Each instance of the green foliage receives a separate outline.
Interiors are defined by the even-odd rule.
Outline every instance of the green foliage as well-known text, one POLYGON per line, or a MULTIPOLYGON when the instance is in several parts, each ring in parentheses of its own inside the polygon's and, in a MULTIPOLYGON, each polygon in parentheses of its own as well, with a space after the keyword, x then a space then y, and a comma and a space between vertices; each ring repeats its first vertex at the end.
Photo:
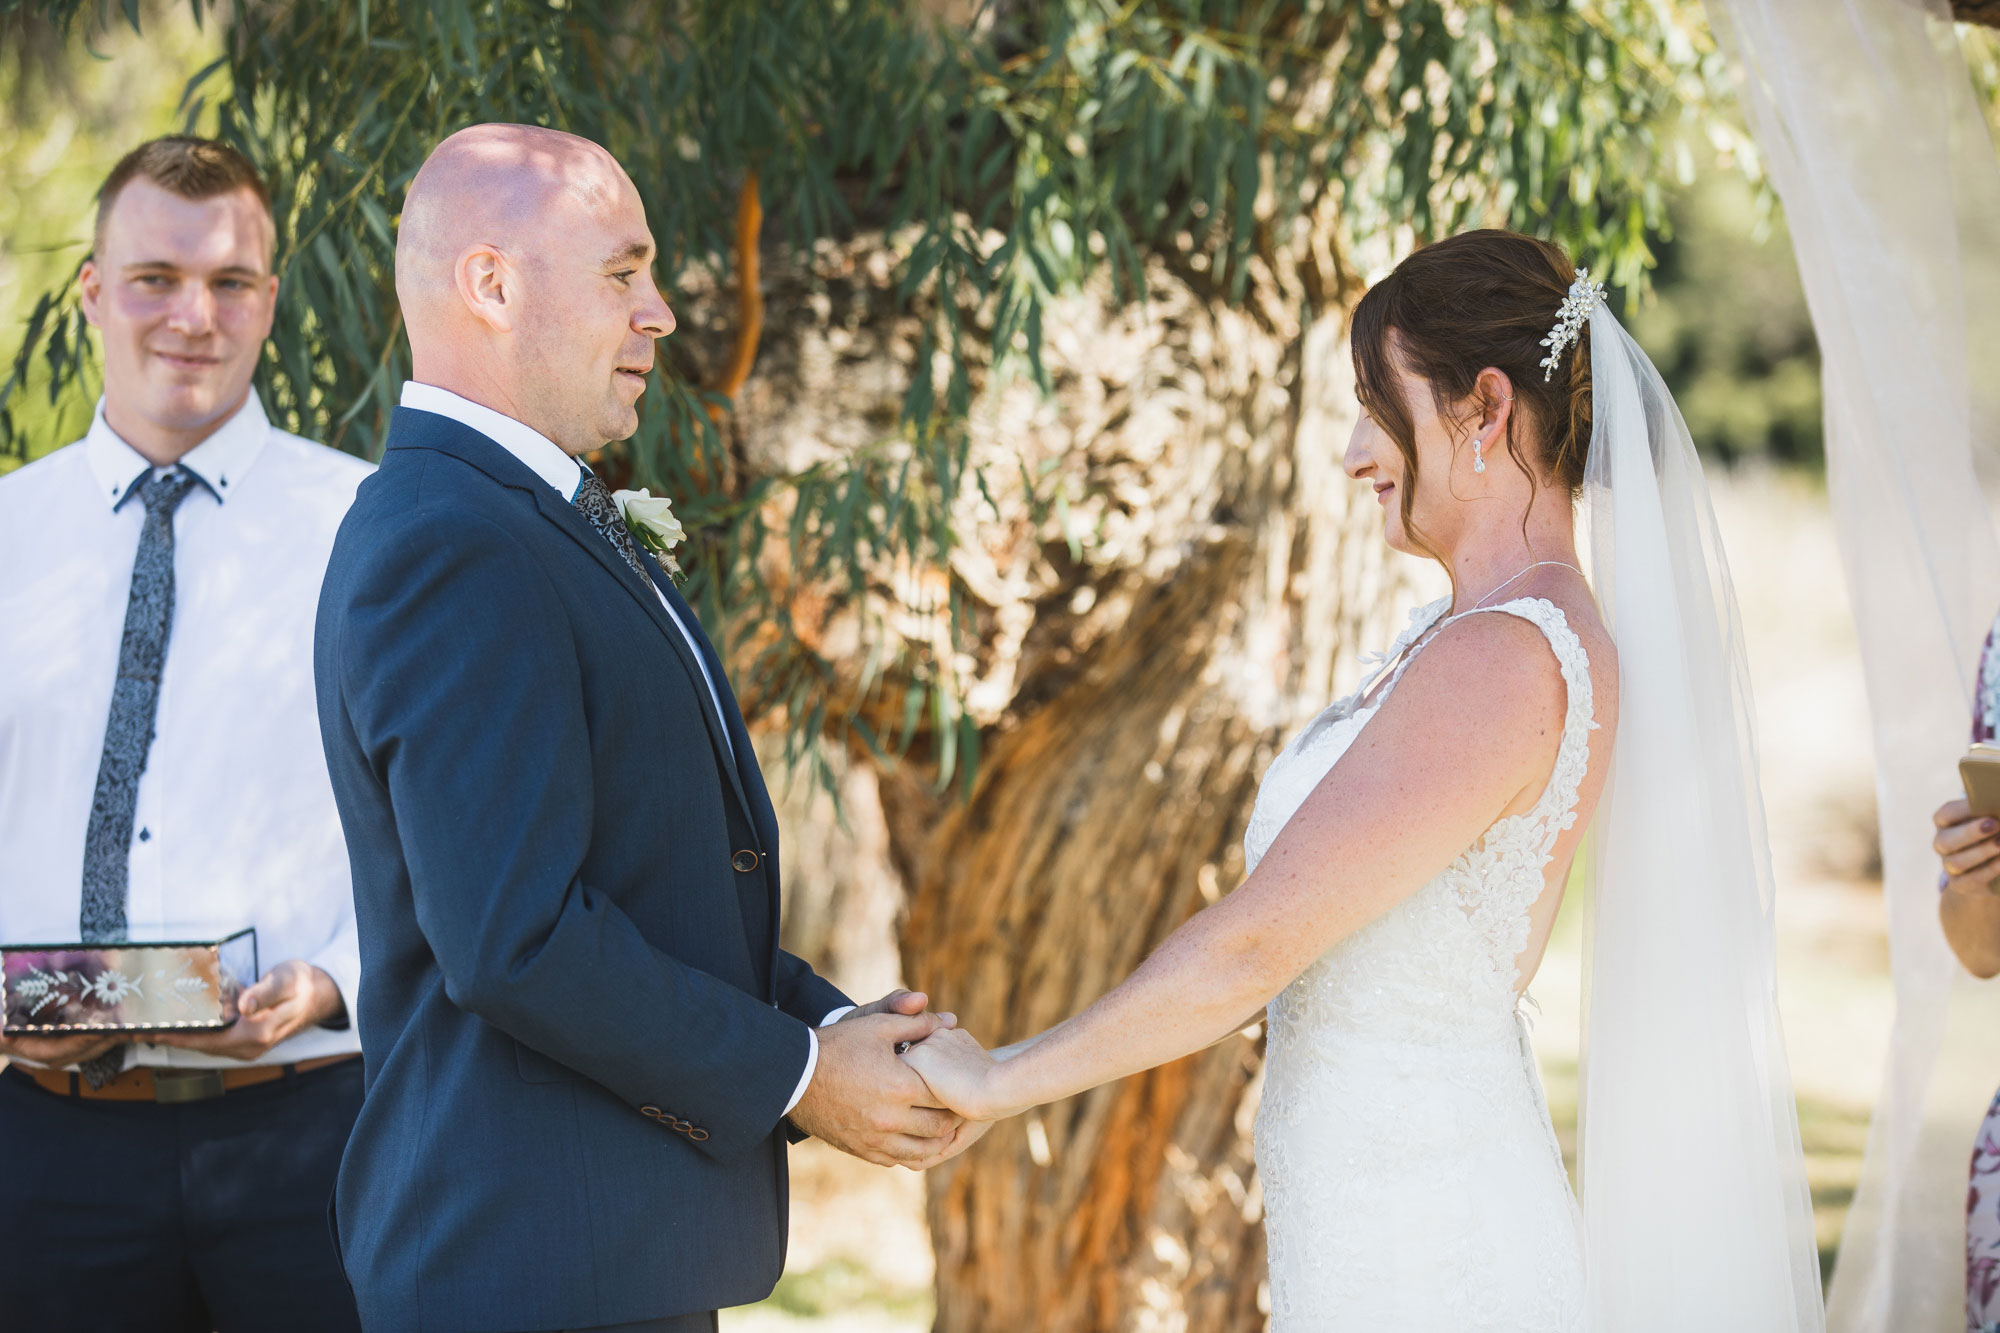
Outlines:
POLYGON ((1738 173, 1714 172, 1673 202, 1671 239, 1660 246, 1651 297, 1632 314, 1628 324, 1672 388, 1695 441, 1704 454, 1729 464, 1753 459, 1818 468, 1823 465, 1822 410, 1818 348, 1783 221, 1751 181, 1738 173))
POLYGON ((1961 24, 1958 29, 1961 49, 1965 57, 1975 92, 1987 116, 1990 128, 2000 135, 2000 31, 1987 27, 1961 24))
MULTIPOLYGON (((259 385, 277 421, 364 456, 376 453, 408 358, 390 285, 394 220, 405 185, 438 138, 479 119, 546 123, 602 141, 624 162, 645 197, 667 283, 703 272, 726 284, 733 264, 730 227, 746 173, 756 172, 766 206, 765 251, 804 261, 819 237, 879 236, 892 253, 899 295, 925 329, 900 421, 874 445, 800 475, 754 475, 727 450, 709 415, 719 404, 670 341, 642 412, 642 433, 615 455, 640 482, 674 496, 695 536, 688 562, 706 615, 760 645, 750 694, 785 712, 797 743, 870 715, 869 743, 895 750, 922 736, 942 781, 969 770, 976 731, 962 713, 949 655, 890 631, 874 610, 887 567, 934 571, 937 605, 906 609, 958 623, 965 593, 949 574, 956 506, 969 487, 1027 484, 970 473, 964 422, 986 373, 1042 375, 1042 338, 1053 298, 1089 286, 1116 302, 1143 300, 1150 259, 1222 302, 1243 301, 1309 233, 1335 269, 1277 297, 1332 308, 1357 295, 1363 270, 1420 241, 1489 221, 1555 236, 1624 286, 1643 283, 1668 168, 1652 128, 1668 116, 1700 114, 1717 94, 1720 73, 1690 0, 1516 0, 1503 6, 1411 0, 1062 0, 984 5, 960 28, 905 0, 698 0, 616 7, 533 0, 330 0, 233 7, 223 60, 190 85, 190 108, 268 171, 280 222, 281 308, 259 385), (792 624, 793 592, 803 583, 864 612, 866 667, 858 694, 792 624)), ((15 402, 37 357, 59 385, 82 372, 83 357, 59 294, 29 337, 0 403, 0 450, 23 451, 15 402)), ((73 18, 83 0, 42 0, 40 11, 73 18)))
MULTIPOLYGON (((156 0, 143 11, 143 33, 129 29, 120 10, 109 27, 94 29, 79 20, 66 35, 59 24, 26 12, 6 13, 7 0, 0 2, 0 195, 0 355, 11 354, 32 315, 35 327, 22 342, 47 349, 57 367, 66 369, 90 347, 66 286, 88 249, 94 192, 117 158, 141 139, 174 131, 182 124, 177 108, 189 75, 219 54, 219 36, 191 22, 185 6, 164 7, 156 0)), ((53 395, 49 359, 37 357, 21 390, 10 397, 17 439, 11 459, 0 453, 0 469, 78 437, 86 427, 97 392, 95 375, 67 373, 53 395)))

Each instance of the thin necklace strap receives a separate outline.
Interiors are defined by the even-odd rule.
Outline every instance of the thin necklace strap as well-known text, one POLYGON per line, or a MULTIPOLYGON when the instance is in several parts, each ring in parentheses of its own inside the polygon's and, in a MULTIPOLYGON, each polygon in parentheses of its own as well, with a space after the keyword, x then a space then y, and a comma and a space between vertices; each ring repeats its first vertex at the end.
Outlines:
POLYGON ((1481 609, 1495 596, 1537 568, 1558 566, 1572 570, 1582 577, 1582 571, 1575 565, 1565 561, 1553 560, 1544 560, 1529 564, 1492 589, 1469 609, 1481 609))
POLYGON ((1373 703, 1378 704, 1395 685, 1414 658, 1443 627, 1466 615, 1487 608, 1486 603, 1536 568, 1551 566, 1567 568, 1583 577, 1582 570, 1569 562, 1544 560, 1529 564, 1494 588, 1464 613, 1450 614, 1446 603, 1446 613, 1439 615, 1396 652, 1385 658, 1352 697, 1359 706, 1373 694, 1373 703))

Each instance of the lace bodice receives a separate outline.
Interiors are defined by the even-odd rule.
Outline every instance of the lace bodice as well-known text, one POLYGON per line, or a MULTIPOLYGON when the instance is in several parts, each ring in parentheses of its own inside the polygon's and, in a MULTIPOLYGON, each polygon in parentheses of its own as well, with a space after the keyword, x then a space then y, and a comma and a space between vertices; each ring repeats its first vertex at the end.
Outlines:
MULTIPOLYGON (((1482 610, 1515 615, 1536 624, 1548 639, 1567 685, 1566 714, 1553 772, 1535 804, 1523 815, 1501 818, 1430 883, 1328 951, 1270 1003, 1265 1087, 1257 1119, 1256 1155, 1265 1194, 1274 1333, 1393 1329, 1401 1333, 1579 1333, 1583 1306, 1582 1259, 1576 1213, 1516 1002, 1517 970, 1556 841, 1574 823, 1594 719, 1587 655, 1560 609, 1546 601, 1525 599, 1482 610)), ((1325 711, 1280 753, 1264 778, 1245 839, 1251 868, 1392 692, 1426 631, 1443 626, 1446 601, 1423 607, 1384 660, 1400 661, 1382 691, 1369 700, 1369 683, 1325 711)))
MULTIPOLYGON (((1560 834, 1575 823, 1578 790, 1588 765, 1589 733, 1595 726, 1588 655, 1560 609, 1545 599, 1521 599, 1472 612, 1514 614, 1540 627, 1550 642, 1567 686, 1566 717, 1553 772, 1537 803, 1524 814, 1502 818, 1428 885, 1332 949, 1273 1002, 1273 1023, 1296 1019, 1317 1029, 1344 1028, 1442 1041, 1488 1033, 1510 1023, 1517 992, 1516 960, 1528 944, 1531 908, 1544 890, 1546 868, 1560 834)), ((1245 836, 1246 866, 1253 870, 1284 826, 1383 704, 1414 656, 1406 650, 1442 619, 1448 598, 1414 611, 1410 626, 1380 661, 1400 660, 1386 686, 1364 706, 1370 681, 1320 714, 1279 754, 1263 780, 1245 836)))

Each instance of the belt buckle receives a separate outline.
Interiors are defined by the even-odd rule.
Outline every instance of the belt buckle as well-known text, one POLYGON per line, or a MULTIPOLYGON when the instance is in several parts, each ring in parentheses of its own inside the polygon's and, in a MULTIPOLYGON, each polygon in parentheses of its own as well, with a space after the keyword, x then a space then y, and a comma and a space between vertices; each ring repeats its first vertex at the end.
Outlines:
POLYGON ((202 1101, 220 1097, 225 1093, 226 1087, 222 1071, 218 1069, 171 1070, 155 1068, 153 1074, 156 1103, 176 1104, 202 1101))

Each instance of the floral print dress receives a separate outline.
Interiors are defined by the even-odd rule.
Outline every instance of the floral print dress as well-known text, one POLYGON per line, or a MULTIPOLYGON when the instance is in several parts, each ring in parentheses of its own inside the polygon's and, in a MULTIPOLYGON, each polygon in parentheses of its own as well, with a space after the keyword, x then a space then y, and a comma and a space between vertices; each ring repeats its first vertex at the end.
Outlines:
MULTIPOLYGON (((1967 1206, 1966 1251, 1966 1324, 1968 1333, 2000 1333, 2000 1093, 1995 1096, 1978 1131, 1971 1158, 1967 1206)), ((1996 651, 1996 639, 2000 639, 2000 619, 1996 622, 1982 653, 1972 729, 1973 741, 1990 743, 2000 740, 2000 651, 1996 651)))

